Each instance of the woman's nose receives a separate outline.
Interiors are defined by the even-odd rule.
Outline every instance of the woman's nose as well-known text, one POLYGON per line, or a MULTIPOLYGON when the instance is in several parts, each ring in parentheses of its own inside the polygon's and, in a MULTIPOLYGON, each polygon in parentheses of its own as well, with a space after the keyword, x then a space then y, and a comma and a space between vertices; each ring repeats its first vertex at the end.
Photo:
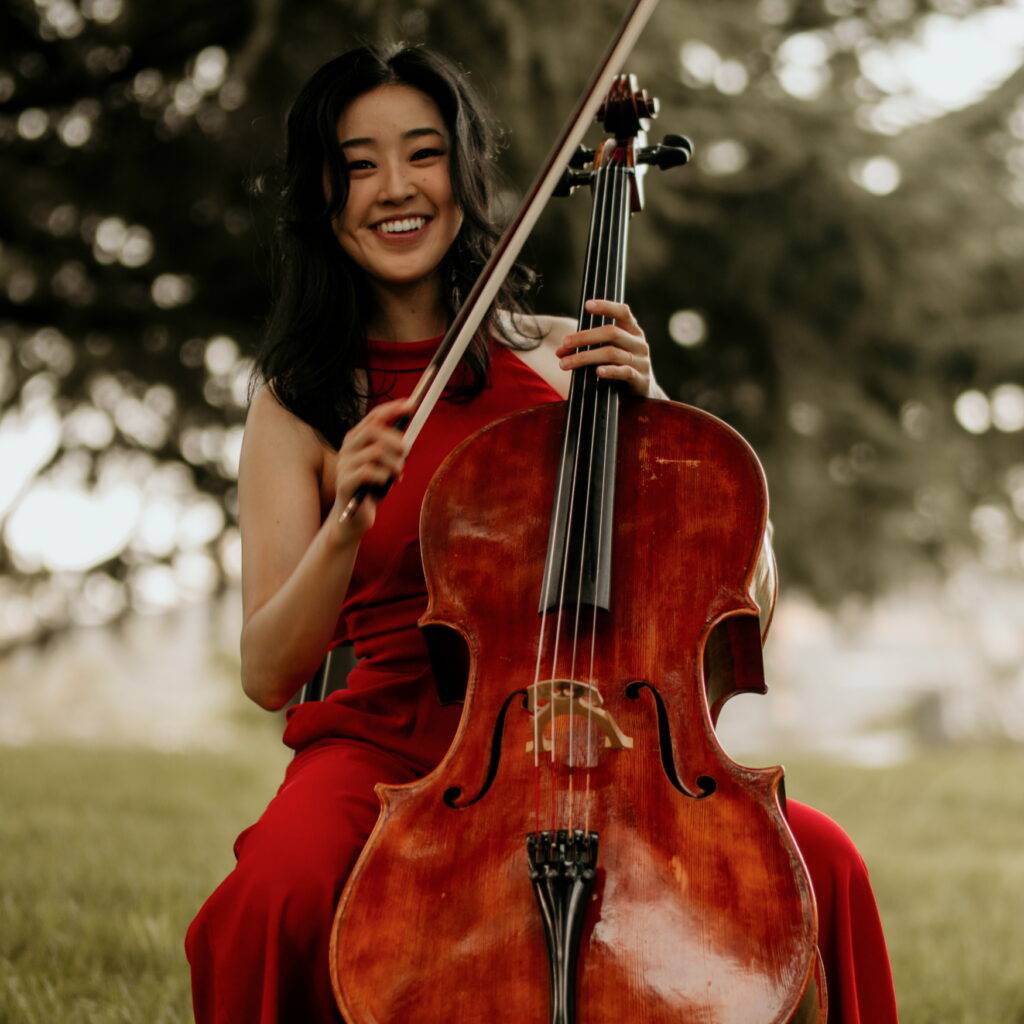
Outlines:
POLYGON ((399 163, 389 164, 384 169, 384 173, 381 178, 381 200, 393 202, 401 202, 411 197, 416 191, 415 186, 409 176, 405 167, 399 163))

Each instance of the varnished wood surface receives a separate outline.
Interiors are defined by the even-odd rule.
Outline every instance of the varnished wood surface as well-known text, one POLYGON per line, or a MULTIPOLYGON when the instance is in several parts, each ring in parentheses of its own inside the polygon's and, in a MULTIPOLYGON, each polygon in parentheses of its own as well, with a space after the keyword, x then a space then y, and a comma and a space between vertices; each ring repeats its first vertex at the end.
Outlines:
MULTIPOLYGON (((778 805, 780 769, 752 770, 730 761, 715 739, 701 671, 704 642, 716 623, 735 614, 747 617, 754 630, 739 628, 738 651, 750 658, 749 636, 760 634, 750 590, 766 527, 766 494, 761 468, 745 441, 713 417, 673 402, 624 403, 621 416, 611 611, 597 619, 595 678, 607 708, 634 743, 633 750, 602 751, 589 779, 593 798, 589 826, 600 833, 599 871, 581 942, 579 1024, 780 1024, 793 1018, 814 972, 816 921, 810 882, 778 805), (714 795, 698 801, 679 794, 663 771, 653 699, 645 691, 634 701, 624 691, 633 680, 646 680, 659 689, 668 711, 675 764, 685 785, 707 774, 718 783, 714 795)), ((424 503, 421 537, 431 603, 421 623, 443 624, 463 634, 473 660, 464 712, 452 749, 434 773, 408 786, 379 787, 383 813, 342 895, 332 943, 332 977, 348 1024, 547 1022, 547 953, 527 870, 524 836, 535 827, 531 717, 515 701, 505 724, 500 770, 486 797, 464 809, 446 807, 442 795, 454 785, 473 795, 483 783, 496 717, 509 693, 533 683, 539 630, 538 601, 564 403, 516 414, 489 427, 451 454, 432 482, 424 503)), ((576 677, 587 679, 591 636, 589 610, 580 623, 576 677)), ((545 773, 541 827, 551 827, 549 778, 545 773)), ((552 631, 549 620, 542 679, 550 670, 552 631)), ((570 815, 563 792, 557 826, 570 815)), ((568 674, 569 658, 561 657, 556 675, 568 674)), ((578 808, 570 824, 584 825, 578 808)))

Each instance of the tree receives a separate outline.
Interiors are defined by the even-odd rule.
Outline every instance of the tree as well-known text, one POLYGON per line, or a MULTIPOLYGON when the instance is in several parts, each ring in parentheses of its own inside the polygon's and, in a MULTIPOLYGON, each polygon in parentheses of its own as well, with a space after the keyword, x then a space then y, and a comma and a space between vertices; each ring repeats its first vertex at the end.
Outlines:
MULTIPOLYGON (((0 13, 0 254, 0 396, 7 406, 0 437, 21 439, 5 470, 5 643, 44 638, 69 622, 115 619, 133 604, 154 605, 212 592, 238 573, 234 478, 244 409, 247 360, 266 309, 271 184, 287 102, 318 62, 358 41, 392 35, 432 42, 464 63, 506 127, 507 208, 528 182, 622 8, 608 0, 586 5, 516 0, 477 3, 239 0, 126 8, 120 0, 54 0, 49 4, 14 3, 0 13), (63 544, 80 511, 124 528, 84 566, 63 544), (79 501, 40 539, 46 485, 79 488, 79 501)), ((868 55, 912 34, 939 8, 908 0, 800 2, 698 3, 664 0, 629 66, 664 103, 655 129, 693 136, 699 157, 687 171, 648 178, 648 211, 634 222, 629 297, 649 335, 659 376, 671 395, 717 412, 750 438, 767 466, 784 580, 826 601, 875 592, 910 574, 944 571, 977 554, 1006 570, 1021 539, 1024 478, 1014 426, 1022 372, 1019 324, 1024 235, 1015 224, 1024 195, 1021 71, 974 105, 896 133, 876 129, 912 100, 866 73, 868 55)), ((587 203, 579 196, 547 210, 528 254, 542 272, 541 308, 575 310, 587 203)), ((965 17, 979 7, 959 2, 951 13, 965 17)))

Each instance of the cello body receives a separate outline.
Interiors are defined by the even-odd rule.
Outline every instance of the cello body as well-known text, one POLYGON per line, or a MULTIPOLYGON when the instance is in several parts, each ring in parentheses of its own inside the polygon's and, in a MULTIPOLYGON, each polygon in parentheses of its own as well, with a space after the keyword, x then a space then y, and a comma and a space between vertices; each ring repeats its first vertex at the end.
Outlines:
POLYGON ((595 1024, 765 1024, 826 1019, 816 951, 816 916, 810 882, 780 807, 781 768, 751 769, 731 761, 716 740, 712 718, 733 692, 760 689, 758 608, 751 596, 767 522, 767 491, 758 458, 738 433, 707 413, 671 401, 625 400, 619 413, 615 512, 608 530, 614 563, 607 608, 576 617, 572 679, 586 676, 600 690, 601 711, 614 725, 583 745, 579 706, 575 739, 565 736, 565 717, 548 719, 549 742, 538 756, 536 712, 527 695, 559 634, 538 637, 538 587, 543 575, 567 406, 559 404, 514 414, 480 431, 450 454, 429 486, 421 516, 421 546, 430 602, 421 623, 432 645, 439 684, 453 694, 465 688, 461 725, 445 759, 429 776, 404 786, 379 786, 382 812, 342 895, 332 937, 331 971, 339 1006, 348 1024, 540 1022, 595 1024), (532 882, 528 836, 538 819, 564 836, 594 834, 601 854, 586 861, 590 888, 577 890, 571 949, 552 947, 550 912, 532 882), (724 665, 709 702, 704 656, 711 635, 733 637, 716 659, 724 665))

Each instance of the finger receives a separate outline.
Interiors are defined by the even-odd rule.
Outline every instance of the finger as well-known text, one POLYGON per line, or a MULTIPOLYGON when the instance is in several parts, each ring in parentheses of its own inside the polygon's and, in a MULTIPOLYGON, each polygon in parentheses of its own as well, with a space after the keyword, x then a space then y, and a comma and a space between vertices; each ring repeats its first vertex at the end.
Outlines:
POLYGON ((406 450, 404 436, 398 429, 387 426, 379 422, 368 422, 364 420, 344 436, 342 447, 346 452, 353 453, 375 444, 381 443, 390 450, 404 454, 406 450))
POLYGON ((370 424, 369 428, 361 423, 348 432, 343 438, 341 451, 348 455, 353 455, 366 449, 377 441, 378 435, 370 424))
POLYGON ((589 312, 613 318, 616 322, 630 333, 636 335, 643 335, 637 321, 628 304, 621 302, 615 302, 605 299, 590 299, 585 304, 585 309, 589 312))
POLYGON ((372 444, 354 453, 344 466, 343 472, 350 472, 367 464, 378 464, 397 473, 404 467, 405 457, 403 452, 394 450, 379 444, 372 444))
POLYGON ((643 397, 648 394, 649 379, 633 367, 609 365, 605 364, 598 367, 596 372, 603 379, 623 381, 629 386, 630 390, 643 397))
POLYGON ((608 364, 634 366, 636 362, 636 357, 620 348, 613 346, 602 346, 602 347, 580 351, 564 357, 559 360, 559 364, 562 369, 572 370, 583 366, 608 364))
POLYGON ((401 476, 404 469, 404 464, 400 462, 394 462, 387 460, 368 460, 346 468, 344 476, 370 471, 383 474, 386 480, 396 480, 401 476))
POLYGON ((347 501, 361 488, 367 489, 385 486, 390 479, 395 479, 394 475, 378 464, 368 463, 339 474, 336 483, 336 491, 339 496, 347 501))
POLYGON ((378 484, 383 485, 389 482, 392 478, 392 474, 387 467, 374 463, 361 467, 355 477, 359 485, 366 484, 378 484))
POLYGON ((389 415, 399 412, 411 410, 414 404, 413 399, 409 396, 399 398, 386 400, 375 405, 367 414, 368 417, 382 414, 389 415))
POLYGON ((373 464, 367 464, 348 475, 338 486, 338 493, 350 500, 361 487, 385 486, 392 478, 391 474, 383 467, 373 464))
POLYGON ((378 429, 382 426, 390 425, 401 417, 409 415, 413 411, 414 405, 410 399, 406 398, 387 401, 373 407, 355 426, 351 432, 358 435, 367 429, 378 429))
POLYGON ((404 436, 401 431, 391 427, 382 427, 374 430, 372 436, 372 443, 379 446, 381 450, 402 455, 406 455, 406 444, 404 436))
POLYGON ((411 398, 404 398, 386 401, 375 406, 367 414, 361 422, 363 423, 374 422, 390 423, 399 418, 412 412, 414 408, 414 403, 411 398))
POLYGON ((566 335, 555 353, 560 355, 565 351, 601 342, 609 342, 634 353, 648 353, 649 347, 643 334, 637 335, 628 332, 618 324, 606 324, 596 327, 566 335))

